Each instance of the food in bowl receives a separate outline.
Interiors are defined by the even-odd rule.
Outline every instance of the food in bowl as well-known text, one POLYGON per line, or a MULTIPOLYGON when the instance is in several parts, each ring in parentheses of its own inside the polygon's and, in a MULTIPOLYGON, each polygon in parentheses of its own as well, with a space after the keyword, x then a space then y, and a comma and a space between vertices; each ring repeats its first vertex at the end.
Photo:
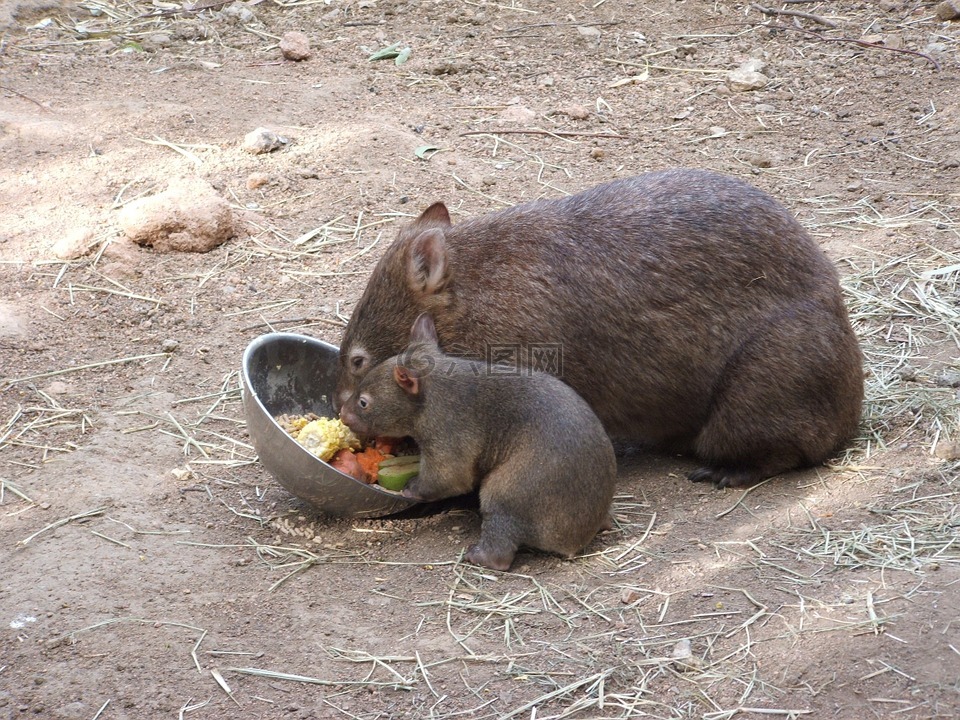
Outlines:
POLYGON ((397 455, 405 445, 403 440, 392 438, 376 438, 370 447, 363 448, 361 441, 341 420, 321 417, 311 413, 303 416, 281 415, 275 418, 278 424, 302 446, 310 452, 339 471, 355 479, 368 484, 376 483, 385 489, 397 492, 401 491, 409 480, 419 472, 419 455, 397 455))

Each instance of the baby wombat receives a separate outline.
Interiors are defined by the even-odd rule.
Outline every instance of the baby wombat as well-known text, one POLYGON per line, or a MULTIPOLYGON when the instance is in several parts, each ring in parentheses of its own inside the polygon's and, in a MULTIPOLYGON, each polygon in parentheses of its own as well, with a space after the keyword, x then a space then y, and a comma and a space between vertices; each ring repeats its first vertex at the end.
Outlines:
POLYGON ((410 336, 411 344, 403 353, 370 369, 341 410, 341 419, 357 433, 373 436, 412 436, 420 447, 420 472, 403 491, 404 496, 427 501, 464 494, 479 487, 482 524, 480 540, 465 554, 468 561, 499 570, 508 570, 519 546, 526 546, 571 557, 588 543, 602 527, 609 527, 609 512, 617 473, 613 447, 596 415, 572 389, 553 376, 540 373, 504 374, 509 368, 445 356, 438 347, 434 322, 427 314, 417 318, 410 336))
POLYGON ((403 349, 409 326, 422 311, 434 315, 441 348, 480 358, 512 353, 517 360, 558 375, 588 402, 613 437, 672 451, 693 452, 704 464, 689 476, 724 486, 745 485, 792 468, 823 462, 857 431, 863 395, 862 356, 844 308, 836 270, 791 214, 768 195, 742 181, 704 171, 669 170, 611 182, 567 198, 529 203, 452 225, 446 206, 437 202, 402 230, 377 265, 343 335, 336 405, 350 397, 370 368, 403 349))

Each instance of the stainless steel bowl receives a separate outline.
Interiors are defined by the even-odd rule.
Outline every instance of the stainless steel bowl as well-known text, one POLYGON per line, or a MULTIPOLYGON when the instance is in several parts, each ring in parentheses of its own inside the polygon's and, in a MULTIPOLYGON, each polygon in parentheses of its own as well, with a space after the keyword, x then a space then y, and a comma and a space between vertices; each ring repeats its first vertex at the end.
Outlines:
POLYGON ((282 414, 302 415, 312 412, 321 416, 334 417, 331 401, 336 381, 338 348, 326 342, 291 333, 270 333, 255 339, 245 350, 242 361, 242 395, 249 436, 262 464, 284 488, 327 515, 345 517, 380 517, 404 510, 418 503, 375 485, 368 485, 338 471, 306 450, 281 428, 274 418, 282 414))

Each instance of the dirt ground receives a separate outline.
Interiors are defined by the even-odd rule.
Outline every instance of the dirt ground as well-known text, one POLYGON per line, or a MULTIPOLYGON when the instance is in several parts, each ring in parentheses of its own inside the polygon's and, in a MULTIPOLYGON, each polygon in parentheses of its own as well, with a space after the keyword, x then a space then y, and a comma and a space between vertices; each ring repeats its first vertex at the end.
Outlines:
POLYGON ((952 718, 960 715, 960 360, 960 61, 960 22, 941 21, 932 2, 894 0, 773 5, 820 17, 768 16, 746 2, 685 0, 529 2, 345 0, 208 3, 19 0, 0 12, 0 426, 0 718, 732 718, 952 718), (831 466, 789 474, 746 493, 689 484, 690 459, 629 454, 620 459, 617 522, 574 561, 522 552, 510 573, 489 572, 459 562, 480 523, 467 503, 424 515, 372 520, 324 519, 286 491, 258 465, 246 435, 238 386, 240 355, 250 340, 271 329, 302 332, 336 343, 368 274, 403 219, 442 199, 457 219, 671 165, 707 168, 746 178, 786 203, 838 265, 868 362, 868 393, 861 438, 831 466), (130 244, 118 229, 119 208, 182 177, 204 178, 234 210, 237 236, 208 253, 163 252, 130 244), (244 135, 261 126, 289 140, 277 151, 254 156, 240 148, 244 135), (282 59, 277 42, 288 30, 306 33, 313 55, 300 63, 282 59), (744 90, 729 75, 749 60, 763 61, 759 88, 744 90), (405 63, 367 58, 394 43, 411 51, 405 63))

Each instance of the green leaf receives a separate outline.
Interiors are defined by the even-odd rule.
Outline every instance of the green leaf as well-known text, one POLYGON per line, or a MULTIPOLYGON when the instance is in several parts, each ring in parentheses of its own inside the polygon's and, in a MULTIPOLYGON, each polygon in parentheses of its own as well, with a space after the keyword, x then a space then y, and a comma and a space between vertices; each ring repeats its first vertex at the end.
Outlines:
POLYGON ((423 145, 416 148, 414 152, 419 159, 427 161, 435 154, 441 150, 441 148, 430 145, 423 145))
POLYGON ((396 66, 399 66, 406 62, 410 56, 412 51, 410 47, 406 47, 398 53, 394 60, 396 66))
POLYGON ((376 61, 396 58, 402 53, 397 49, 402 43, 397 42, 378 51, 369 56, 368 61, 376 61))

